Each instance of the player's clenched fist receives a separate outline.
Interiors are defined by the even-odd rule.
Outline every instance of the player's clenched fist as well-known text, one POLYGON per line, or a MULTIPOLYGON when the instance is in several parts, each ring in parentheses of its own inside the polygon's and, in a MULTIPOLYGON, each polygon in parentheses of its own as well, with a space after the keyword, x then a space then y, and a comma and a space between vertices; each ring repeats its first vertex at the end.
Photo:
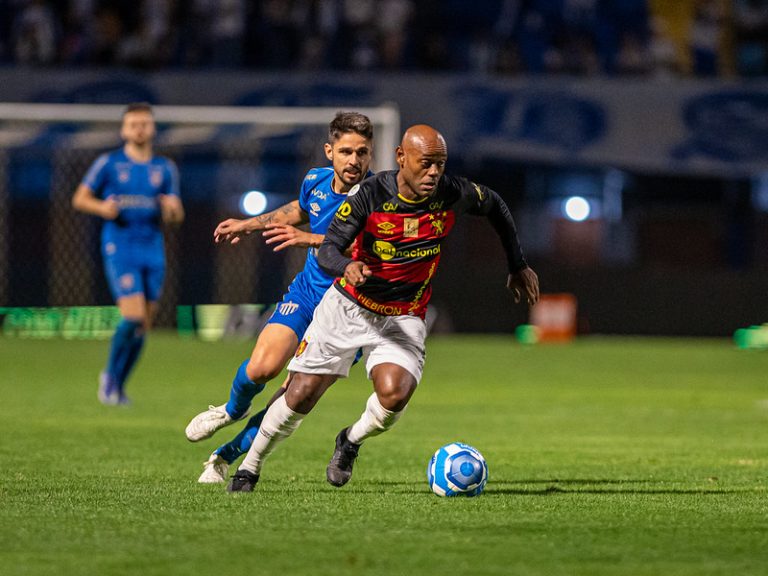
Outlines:
POLYGON ((371 274, 369 267, 362 262, 358 261, 352 261, 345 269, 344 276, 345 280, 353 286, 361 286, 371 274))

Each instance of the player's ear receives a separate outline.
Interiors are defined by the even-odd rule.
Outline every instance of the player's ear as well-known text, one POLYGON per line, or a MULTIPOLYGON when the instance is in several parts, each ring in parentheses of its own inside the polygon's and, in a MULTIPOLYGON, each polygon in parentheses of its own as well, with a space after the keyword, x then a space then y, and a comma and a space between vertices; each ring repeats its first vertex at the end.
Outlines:
POLYGON ((326 143, 324 144, 324 148, 325 154, 327 159, 332 162, 333 160, 333 149, 331 145, 332 144, 326 143))
POLYGON ((403 168, 404 164, 404 158, 405 154, 403 149, 400 145, 396 149, 396 159, 397 163, 401 169, 403 168))

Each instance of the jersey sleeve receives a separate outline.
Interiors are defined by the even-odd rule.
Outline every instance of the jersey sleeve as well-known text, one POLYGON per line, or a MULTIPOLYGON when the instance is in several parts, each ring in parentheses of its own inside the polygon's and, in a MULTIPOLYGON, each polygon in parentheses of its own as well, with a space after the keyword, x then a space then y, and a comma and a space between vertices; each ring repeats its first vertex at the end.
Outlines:
POLYGON ((528 266, 521 249, 514 220, 508 207, 500 195, 493 190, 483 185, 477 184, 465 178, 454 178, 455 185, 460 189, 459 209, 471 215, 486 216, 499 237, 506 254, 509 272, 514 273, 528 266))
POLYGON ((86 173, 81 183, 85 185, 98 195, 100 194, 106 182, 108 171, 108 164, 109 158, 108 154, 102 154, 92 164, 86 173))
POLYGON ((310 177, 312 173, 310 170, 305 176, 302 182, 298 198, 299 206, 304 213, 308 214, 310 211, 309 204, 310 202, 309 193, 312 187, 310 184, 311 180, 310 177))
POLYGON ((353 187, 346 199, 338 208, 327 230, 323 241, 318 252, 318 263, 325 272, 332 276, 342 276, 347 266, 353 260, 343 254, 364 227, 369 213, 367 194, 372 189, 364 183, 353 187))
POLYGON ((162 193, 167 195, 180 196, 180 191, 179 184, 180 180, 177 165, 171 160, 167 160, 166 167, 168 177, 165 181, 162 193))

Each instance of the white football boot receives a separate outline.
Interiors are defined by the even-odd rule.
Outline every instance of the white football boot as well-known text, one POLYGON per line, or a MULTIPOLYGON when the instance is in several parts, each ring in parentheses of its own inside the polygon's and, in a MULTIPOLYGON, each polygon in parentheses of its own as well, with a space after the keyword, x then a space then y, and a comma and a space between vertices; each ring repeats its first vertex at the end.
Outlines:
POLYGON ((229 466, 227 462, 217 454, 213 453, 207 461, 203 463, 204 470, 198 479, 198 483, 208 484, 219 483, 225 483, 227 479, 228 468, 229 466))
POLYGON ((185 432, 187 439, 192 442, 196 442, 211 437, 214 433, 220 429, 246 417, 248 413, 247 411, 241 418, 233 419, 225 410, 226 404, 218 406, 210 405, 208 410, 200 413, 191 420, 187 426, 185 432))

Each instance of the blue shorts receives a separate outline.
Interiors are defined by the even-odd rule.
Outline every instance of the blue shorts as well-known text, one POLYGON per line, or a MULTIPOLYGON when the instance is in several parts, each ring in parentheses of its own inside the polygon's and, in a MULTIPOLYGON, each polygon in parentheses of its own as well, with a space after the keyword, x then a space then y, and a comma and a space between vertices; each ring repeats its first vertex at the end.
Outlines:
POLYGON ((119 246, 113 242, 107 242, 102 245, 102 253, 107 281, 114 300, 142 293, 148 302, 157 302, 160 297, 165 274, 165 255, 161 245, 159 250, 157 245, 149 246, 143 245, 119 246))
POLYGON ((301 272, 290 285, 281 302, 277 303, 274 311, 267 324, 275 323, 284 325, 292 329, 296 334, 299 341, 301 340, 314 315, 314 311, 325 292, 326 287, 310 285, 301 272))

